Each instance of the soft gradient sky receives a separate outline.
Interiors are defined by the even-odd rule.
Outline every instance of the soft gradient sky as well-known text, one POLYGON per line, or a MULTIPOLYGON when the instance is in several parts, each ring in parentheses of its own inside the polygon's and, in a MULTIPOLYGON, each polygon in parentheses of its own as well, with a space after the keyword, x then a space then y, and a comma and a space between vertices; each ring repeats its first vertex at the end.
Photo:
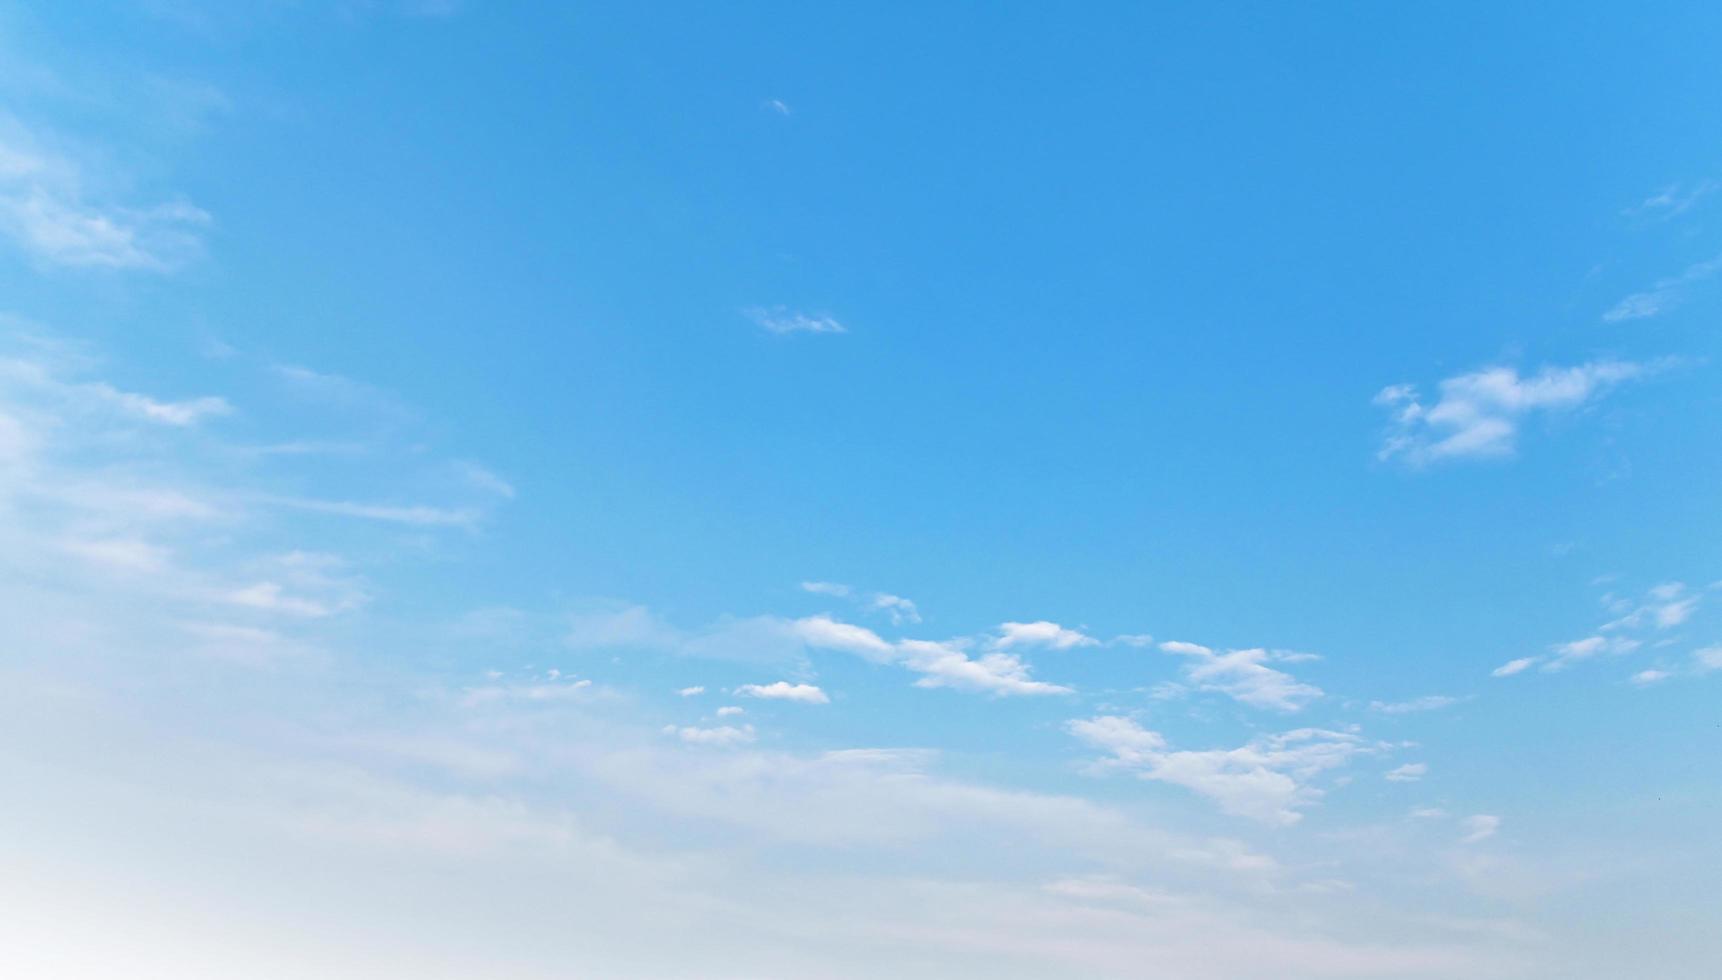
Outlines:
POLYGON ((0 972, 25 977, 588 977, 1709 978, 1722 958, 1722 451, 1722 10, 1711 4, 737 5, 137 0, 0 5, 0 972))

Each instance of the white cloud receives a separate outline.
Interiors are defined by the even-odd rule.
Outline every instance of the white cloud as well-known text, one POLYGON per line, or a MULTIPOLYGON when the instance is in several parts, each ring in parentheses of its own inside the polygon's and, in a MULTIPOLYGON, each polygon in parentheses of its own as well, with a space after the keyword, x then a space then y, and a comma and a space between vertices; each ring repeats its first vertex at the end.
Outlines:
POLYGON ((1630 610, 1600 627, 1602 632, 1625 631, 1649 627, 1658 630, 1665 630, 1684 624, 1699 607, 1701 595, 1689 589, 1684 583, 1676 581, 1660 584, 1650 589, 1641 603, 1634 605, 1623 601, 1613 607, 1618 610, 1624 606, 1630 610))
POLYGON ((1219 692, 1249 706, 1292 712, 1323 696, 1321 688, 1300 682, 1284 672, 1265 665, 1269 662, 1297 662, 1308 659, 1309 655, 1267 650, 1258 648, 1217 653, 1208 647, 1181 641, 1168 641, 1160 644, 1161 651, 1189 658, 1182 671, 1188 683, 1199 690, 1219 692))
POLYGON ((838 650, 856 655, 875 662, 888 662, 897 655, 896 647, 869 629, 835 620, 827 616, 819 615, 795 620, 789 625, 794 634, 811 647, 838 650))
POLYGON ((792 115, 792 110, 790 106, 782 100, 775 98, 768 99, 763 103, 764 107, 783 116, 788 116, 792 115))
POLYGON ((1438 710, 1458 703, 1460 699, 1454 697, 1441 695, 1429 695, 1403 701, 1393 702, 1372 701, 1369 706, 1372 711, 1384 714, 1402 714, 1438 710))
POLYGON ((718 717, 730 717, 745 714, 745 709, 738 706, 721 706, 715 712, 718 717))
POLYGON ((752 743, 756 737, 753 727, 749 725, 738 728, 730 726, 721 726, 708 728, 690 727, 678 727, 671 725, 664 728, 664 733, 674 735, 687 744, 726 747, 752 743))
POLYGON ((32 259, 44 265, 75 267, 169 271, 201 252, 201 232, 211 221, 209 214, 185 202, 169 202, 139 207, 92 199, 84 170, 67 159, 36 147, 36 140, 12 120, 0 116, 0 232, 32 259))
POLYGON ((1693 656, 1694 664, 1699 671, 1705 673, 1722 669, 1722 645, 1713 645, 1694 651, 1693 656))
POLYGON ((1139 777, 1178 785, 1211 799, 1223 812, 1275 825, 1290 825, 1302 819, 1301 809, 1313 804, 1323 793, 1309 782, 1325 771, 1345 766, 1354 756, 1380 751, 1380 747, 1367 744, 1355 734, 1308 728, 1261 736, 1235 749, 1193 751, 1169 749, 1162 734, 1144 729, 1134 720, 1114 715, 1068 722, 1067 730, 1078 738, 1111 754, 1100 765, 1135 772, 1139 777))
POLYGON ((1491 676, 1498 677, 1506 677, 1520 673, 1537 663, 1539 658, 1535 657, 1524 657, 1511 660, 1505 663, 1491 671, 1491 676))
POLYGON ((1623 213, 1630 217, 1668 218, 1684 213, 1701 200, 1722 186, 1715 180, 1705 179, 1689 184, 1676 183, 1667 186, 1634 206, 1624 209, 1623 213))
POLYGON ((163 402, 141 395, 116 389, 104 383, 96 383, 84 386, 99 397, 115 405, 128 413, 147 420, 175 426, 190 426, 208 417, 229 414, 232 408, 227 401, 218 397, 204 397, 178 402, 163 402))
POLYGON ((1385 780, 1393 782, 1416 782, 1427 774, 1428 766, 1423 763, 1407 763, 1391 770, 1384 774, 1385 780))
POLYGON ((1424 465, 1451 459, 1505 457, 1514 454, 1520 424, 1527 415, 1572 410, 1606 393, 1616 385, 1648 375, 1655 366, 1619 361, 1598 361, 1567 368, 1548 367, 1530 377, 1521 377, 1515 367, 1495 366, 1441 380, 1438 400, 1432 405, 1424 405, 1414 385, 1394 385, 1380 391, 1374 402, 1393 411, 1389 431, 1378 456, 1382 459, 1400 458, 1413 465, 1424 465))
POLYGON ((685 698, 699 695, 705 693, 706 689, 704 686, 691 686, 682 688, 677 691, 678 695, 685 698))
POLYGON ((1656 669, 1645 669, 1634 674, 1630 679, 1633 684, 1640 686, 1647 686, 1664 680, 1671 676, 1669 672, 1656 669))
POLYGON ((914 602, 906 598, 886 593, 875 593, 871 599, 871 608, 885 612, 893 625, 920 624, 922 619, 914 602))
POLYGON ((798 333, 825 334, 840 334, 848 332, 846 327, 828 315, 810 315, 777 307, 768 309, 755 307, 744 312, 759 326, 772 334, 783 335, 798 333))
POLYGON ((473 510, 444 508, 424 505, 396 505, 269 495, 262 495, 257 498, 259 502, 285 508, 315 513, 423 527, 470 527, 480 520, 482 514, 473 510))
POLYGON ((1560 671, 1573 664, 1605 655, 1619 655, 1631 652, 1641 646, 1638 641, 1616 636, 1593 635, 1578 640, 1557 644, 1550 648, 1554 654, 1541 665, 1544 671, 1560 671))
POLYGON ((1461 822, 1464 833, 1461 839, 1461 843, 1469 844, 1476 843, 1494 836, 1497 832, 1501 824, 1501 818, 1494 815, 1479 814, 1465 817, 1461 822))
POLYGON ((829 704, 829 697, 817 686, 806 684, 791 684, 785 681, 778 681, 767 685, 745 684, 735 689, 734 693, 741 696, 772 700, 782 700, 813 704, 829 704))
POLYGON ((1690 287, 1710 278, 1722 269, 1722 255, 1691 265, 1679 275, 1658 280, 1650 289, 1629 295, 1603 314, 1602 319, 1607 322, 1620 322, 1656 316, 1676 306, 1690 287))
POLYGON ((1015 647, 1042 647, 1057 650, 1066 650, 1078 647, 1097 645, 1099 641, 1079 631, 1063 627, 1056 623, 1043 620, 1031 622, 1005 622, 999 628, 999 635, 994 645, 999 649, 1009 649, 1015 647))
POLYGON ((1071 688, 1031 679, 1028 667, 1016 656, 999 652, 988 653, 973 659, 953 644, 928 641, 906 640, 898 645, 904 667, 925 675, 914 683, 917 687, 932 688, 940 687, 981 692, 997 696, 1062 694, 1071 692, 1071 688))
POLYGON ((800 586, 803 591, 815 594, 856 600, 857 604, 870 611, 886 613, 892 625, 919 624, 922 620, 915 603, 907 598, 883 592, 861 593, 846 584, 822 581, 803 581, 800 586))

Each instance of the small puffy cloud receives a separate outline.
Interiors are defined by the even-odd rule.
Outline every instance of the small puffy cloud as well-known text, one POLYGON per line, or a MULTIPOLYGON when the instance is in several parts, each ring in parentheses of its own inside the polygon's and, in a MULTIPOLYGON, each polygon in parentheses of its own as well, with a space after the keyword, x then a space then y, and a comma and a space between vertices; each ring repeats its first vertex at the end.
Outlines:
POLYGON ((685 698, 703 694, 706 690, 705 686, 696 685, 682 688, 677 691, 678 695, 685 698))
POLYGON ((735 689, 734 693, 740 696, 771 700, 781 700, 812 704, 829 704, 829 698, 819 687, 807 684, 791 684, 785 681, 779 681, 767 685, 745 684, 735 689))
POLYGON ((1369 706, 1370 710, 1378 713, 1394 715, 1439 710, 1457 703, 1460 699, 1454 697, 1441 695, 1430 695, 1402 701, 1394 702, 1371 701, 1369 706))
POLYGON ((1063 627, 1056 623, 1042 620, 1031 622, 1005 622, 998 628, 999 635, 994 644, 999 650, 1022 647, 1040 647, 1058 650, 1066 650, 1078 647, 1097 645, 1099 641, 1079 631, 1063 627))
POLYGON ((1538 657, 1523 657, 1511 660, 1505 663, 1491 671, 1491 676, 1498 677, 1505 677, 1519 674, 1537 663, 1538 657))
POLYGON ((1599 397, 1620 384, 1647 376, 1655 366, 1621 361, 1598 361, 1570 367, 1548 367, 1531 376, 1521 376, 1515 367, 1495 366, 1445 379, 1439 383, 1439 396, 1432 405, 1424 403, 1415 385, 1391 385, 1377 394, 1374 402, 1391 412, 1389 431, 1377 458, 1397 458, 1418 466, 1449 460, 1511 456, 1515 452, 1517 436, 1522 419, 1534 413, 1552 413, 1575 409, 1599 397))
POLYGON ((1295 712, 1325 694, 1320 688, 1300 682, 1290 675, 1267 665, 1271 662, 1299 662, 1311 658, 1306 654, 1294 654, 1257 648, 1216 652, 1208 647, 1181 641, 1169 641, 1159 644, 1162 651, 1190 659, 1183 669, 1186 681, 1195 689, 1222 693, 1252 707, 1295 712))
POLYGON ((729 717, 742 715, 746 710, 738 706, 723 706, 717 709, 716 714, 719 717, 729 717))
POLYGON ((1414 782, 1419 780, 1428 772, 1428 766, 1423 763, 1409 763, 1397 767, 1385 773, 1384 777, 1387 781, 1396 782, 1414 782))
POLYGON ((1098 767, 1128 770, 1142 778, 1181 786, 1213 801, 1225 813, 1284 827, 1302 819, 1301 809, 1313 804, 1323 794, 1309 783, 1321 773, 1346 765, 1356 755, 1380 751, 1381 747, 1366 744, 1356 734, 1308 728, 1261 736, 1237 748, 1195 751, 1170 749, 1162 734, 1145 729, 1132 719, 1115 715, 1069 721, 1066 729, 1077 738, 1108 753, 1098 767))
POLYGON ((1638 686, 1647 686, 1664 680, 1671 676, 1669 672, 1656 669, 1645 669, 1634 674, 1630 679, 1631 683, 1638 686))
POLYGON ((751 320, 768 332, 777 335, 787 335, 799 333, 822 334, 841 334, 847 332, 847 328, 829 315, 811 315, 786 309, 782 307, 766 308, 755 307, 744 311, 751 320))
POLYGON ((1463 832, 1461 843, 1469 844, 1476 843, 1494 836, 1497 832, 1501 823, 1501 818, 1495 815, 1477 814, 1465 818, 1460 822, 1463 832))

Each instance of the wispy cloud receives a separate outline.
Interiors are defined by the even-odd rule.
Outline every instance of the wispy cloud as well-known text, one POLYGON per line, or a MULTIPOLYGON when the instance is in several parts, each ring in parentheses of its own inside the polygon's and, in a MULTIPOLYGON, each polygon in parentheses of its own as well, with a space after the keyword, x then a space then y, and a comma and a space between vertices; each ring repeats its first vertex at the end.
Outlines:
POLYGON ((86 188, 87 182, 80 166, 46 150, 15 121, 0 119, 0 232, 28 257, 44 265, 120 269, 136 269, 161 272, 176 268, 200 253, 202 233, 212 220, 206 212, 181 200, 140 206, 93 200, 86 188))
POLYGON ((847 328, 828 314, 812 315, 779 307, 769 308, 755 307, 744 311, 751 320, 769 333, 780 335, 800 333, 823 334, 841 334, 847 332, 847 328))
POLYGON ((809 593, 853 600, 856 604, 868 610, 885 614, 893 625, 919 624, 922 620, 916 604, 908 598, 883 592, 863 592, 841 583, 822 581, 805 581, 800 584, 801 589, 809 593))
POLYGON ((1394 702, 1372 701, 1369 706, 1370 710, 1378 713, 1394 715, 1439 710, 1458 703, 1460 699, 1451 696, 1439 695, 1430 695, 1402 701, 1394 702))
POLYGON ((1162 734, 1144 728, 1132 719, 1116 715, 1069 721, 1066 729, 1081 741, 1110 753, 1098 766, 1132 771, 1142 778, 1178 785, 1211 799, 1223 812, 1283 827, 1303 819, 1300 810, 1316 802, 1323 794, 1310 781, 1323 772, 1345 766, 1355 756, 1383 751, 1383 746, 1368 743, 1354 733, 1308 728, 1258 737, 1238 748, 1193 751, 1171 749, 1162 734))
POLYGON ((1670 184, 1637 204, 1624 209, 1622 213, 1629 217, 1668 218, 1684 213, 1722 186, 1716 180, 1705 179, 1694 182, 1670 184))
POLYGON ((1292 663, 1313 659, 1310 655, 1257 648, 1219 652, 1198 644, 1179 641, 1170 641, 1159 644, 1161 651, 1187 658, 1183 671, 1186 681, 1198 690, 1222 693, 1246 705, 1294 713, 1323 695, 1321 688, 1297 681, 1292 675, 1266 665, 1271 662, 1292 663))
POLYGON ((763 107, 778 114, 786 117, 793 114, 793 110, 788 104, 781 100, 776 98, 764 100, 763 107))
POLYGON ((1491 367, 1445 379, 1439 383, 1439 396, 1433 405, 1425 404, 1414 384, 1391 385, 1377 394, 1374 402, 1392 412, 1389 430, 1377 458, 1401 459, 1413 465, 1425 465, 1449 460, 1509 457, 1515 452, 1520 425, 1527 416, 1571 411, 1603 395, 1620 384, 1645 377, 1662 365, 1605 360, 1569 367, 1548 367, 1530 376, 1521 376, 1516 368, 1504 366, 1491 367))
POLYGON ((1619 322, 1654 317, 1678 305, 1690 287, 1709 279, 1722 269, 1722 255, 1691 265, 1679 275, 1658 280, 1650 289, 1628 295, 1601 316, 1605 322, 1619 322))

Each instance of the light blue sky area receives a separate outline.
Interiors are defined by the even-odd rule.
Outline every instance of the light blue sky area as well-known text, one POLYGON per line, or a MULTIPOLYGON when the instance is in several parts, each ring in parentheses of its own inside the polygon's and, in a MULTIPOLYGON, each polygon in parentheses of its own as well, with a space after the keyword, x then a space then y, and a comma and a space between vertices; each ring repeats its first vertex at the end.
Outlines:
POLYGON ((558 5, 156 1, 0 5, 0 746, 0 965, 26 976, 1209 977, 1709 978, 1718 959, 1722 727, 1722 384, 1722 12, 1707 5, 1186 5, 558 5))

